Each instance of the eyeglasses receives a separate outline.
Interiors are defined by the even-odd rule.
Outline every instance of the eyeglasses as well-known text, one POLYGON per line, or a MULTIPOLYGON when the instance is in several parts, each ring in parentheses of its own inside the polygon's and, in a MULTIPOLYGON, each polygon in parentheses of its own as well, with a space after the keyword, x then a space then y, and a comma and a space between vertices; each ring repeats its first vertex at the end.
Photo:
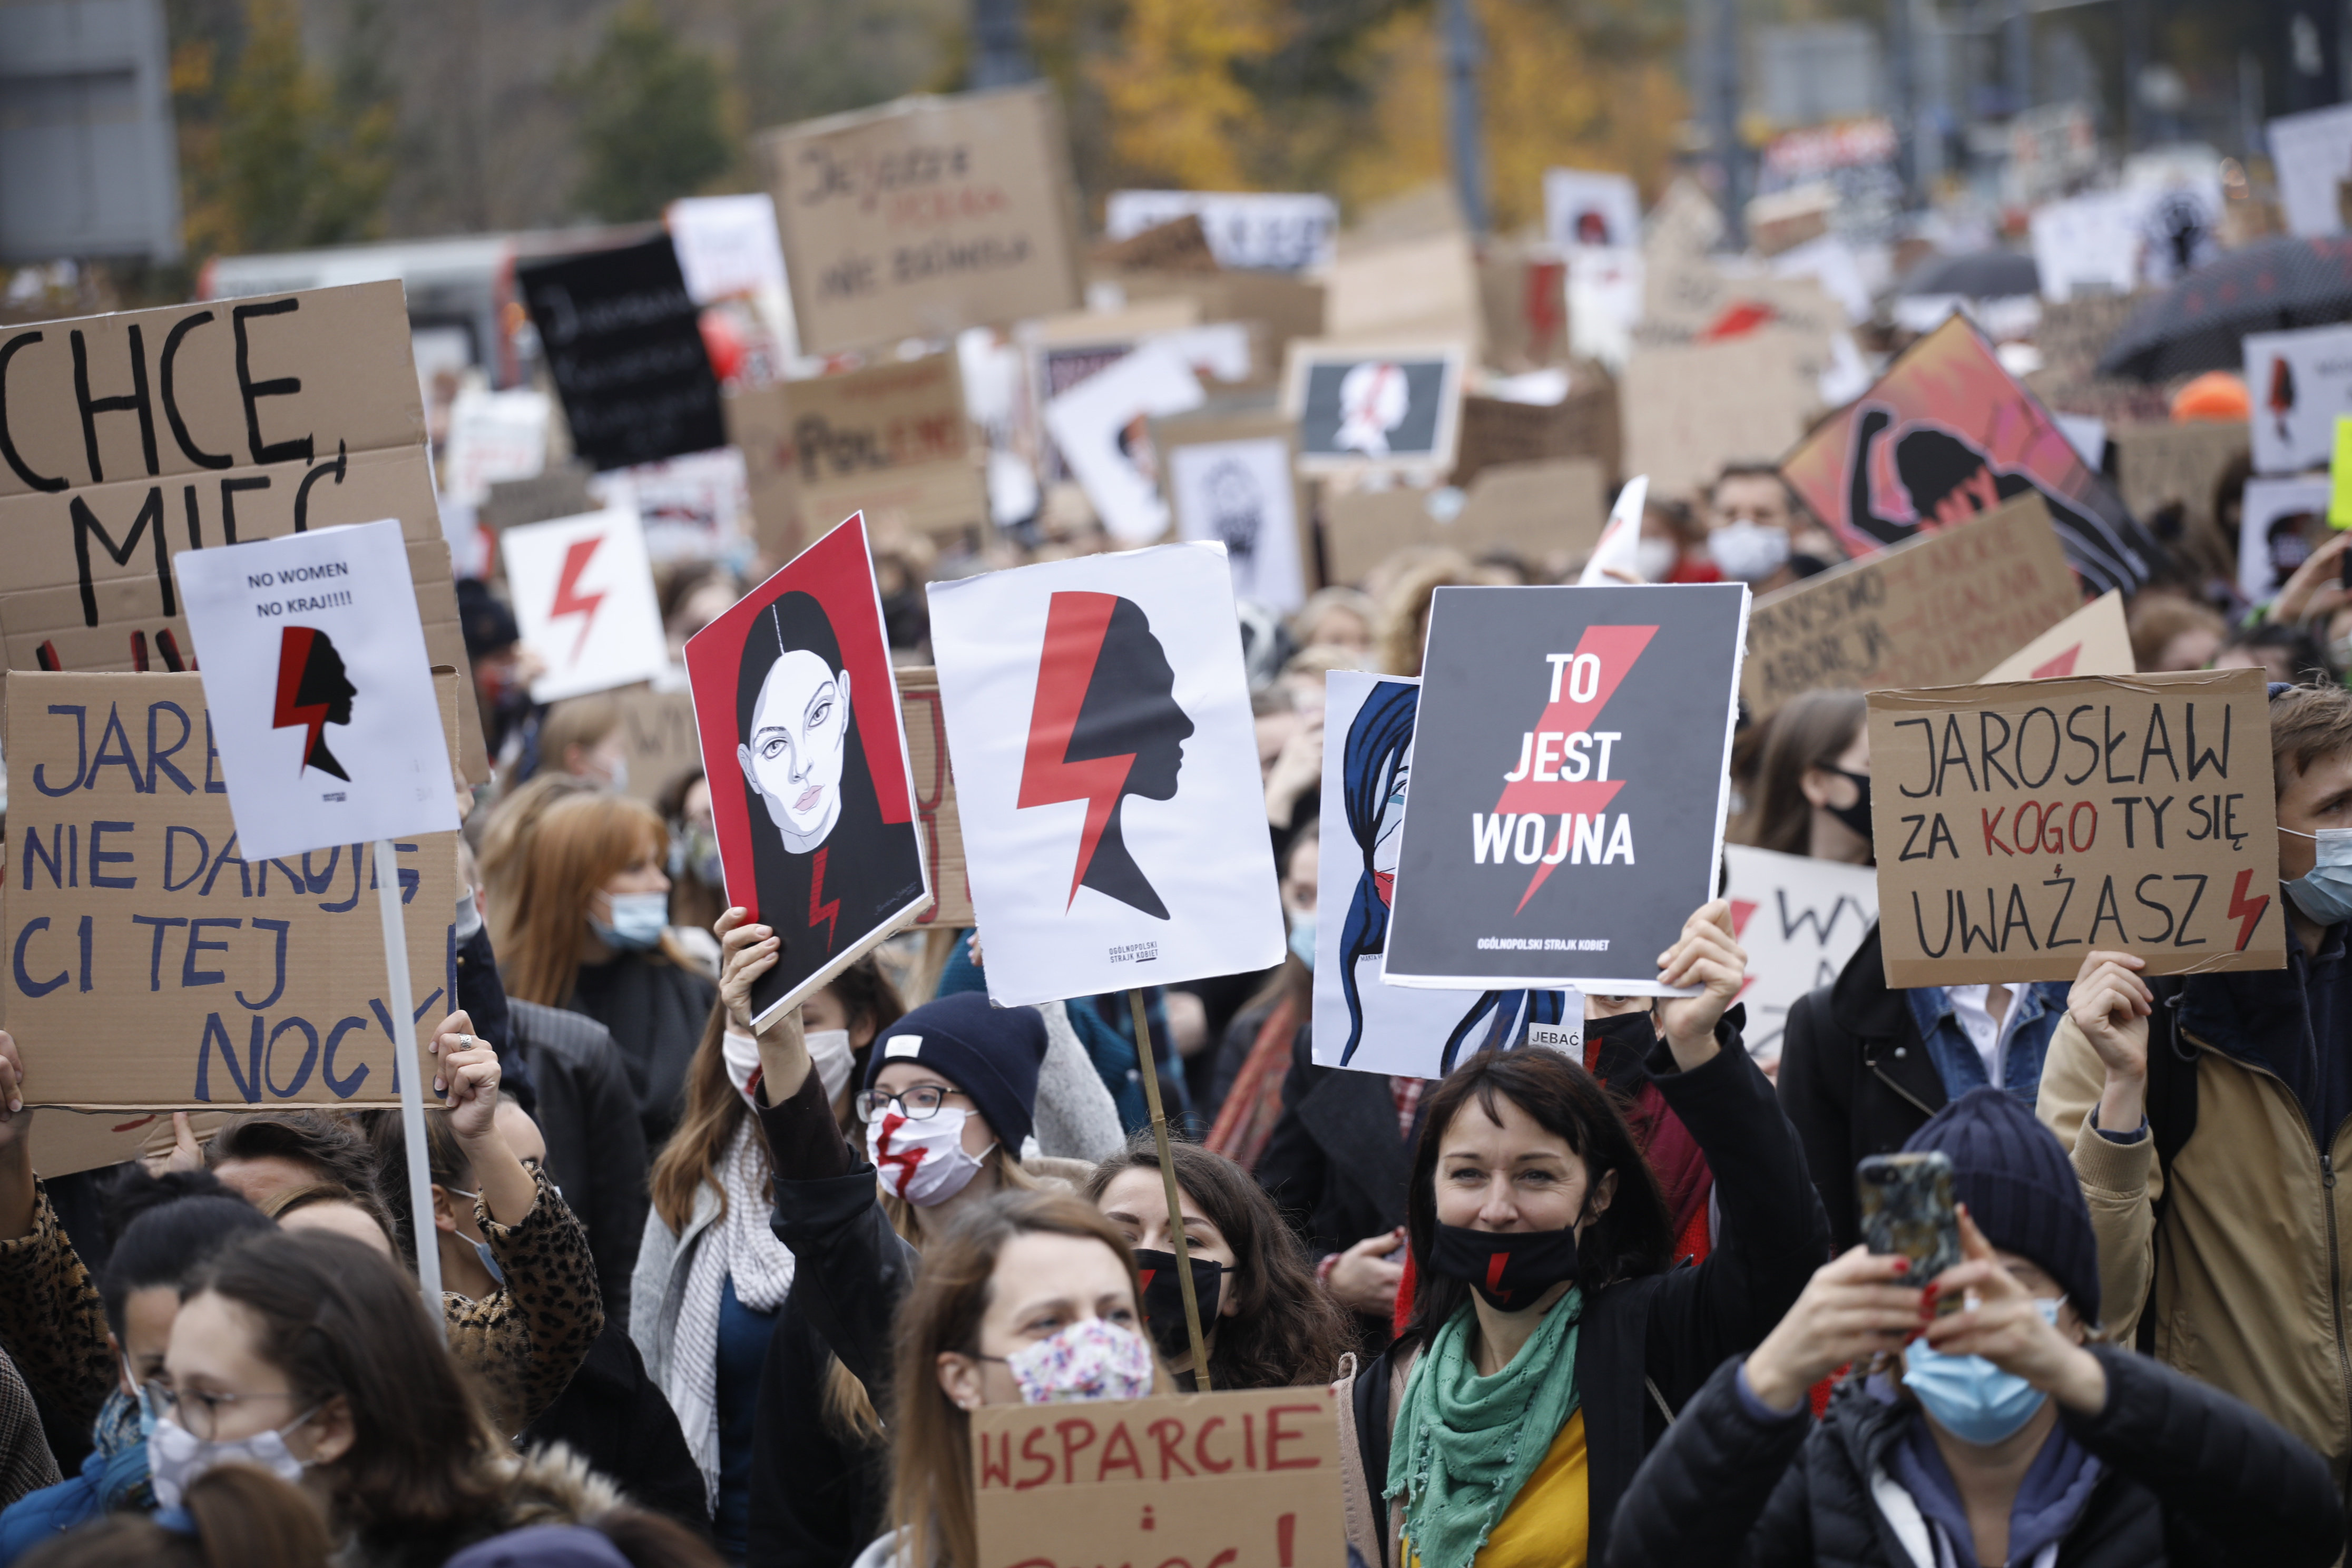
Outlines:
POLYGON ((275 1400, 293 1401, 302 1396, 292 1391, 248 1394, 182 1391, 158 1379, 142 1385, 161 1413, 170 1413, 194 1436, 208 1441, 215 1439, 222 1414, 242 1402, 275 1400))
POLYGON ((909 1121, 927 1121, 934 1117, 948 1097, 961 1092, 936 1085, 917 1085, 895 1095, 874 1090, 861 1091, 854 1103, 860 1121, 870 1122, 878 1119, 887 1110, 895 1109, 898 1114, 909 1121))

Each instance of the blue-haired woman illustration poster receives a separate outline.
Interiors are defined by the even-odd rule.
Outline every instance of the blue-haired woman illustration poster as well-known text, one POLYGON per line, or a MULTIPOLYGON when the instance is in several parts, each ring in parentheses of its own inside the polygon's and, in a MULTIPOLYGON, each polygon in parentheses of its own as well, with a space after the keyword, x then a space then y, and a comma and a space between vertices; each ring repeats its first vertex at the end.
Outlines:
POLYGON ((1443 1077, 1465 1054, 1525 1045, 1528 1026, 1559 1026, 1570 994, 1559 991, 1449 992, 1387 986, 1381 978, 1408 784, 1419 691, 1418 681, 1338 671, 1327 679, 1327 758, 1322 814, 1326 827, 1318 874, 1318 908, 1337 927, 1318 933, 1314 1055, 1318 1063, 1428 1078, 1443 1077))

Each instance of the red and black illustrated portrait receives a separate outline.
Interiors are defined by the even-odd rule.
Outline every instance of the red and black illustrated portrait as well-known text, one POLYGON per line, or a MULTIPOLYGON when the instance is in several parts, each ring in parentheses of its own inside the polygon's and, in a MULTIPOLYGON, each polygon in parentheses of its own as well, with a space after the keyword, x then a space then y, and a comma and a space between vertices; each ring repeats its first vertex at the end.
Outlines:
POLYGON ((1084 886, 1162 921, 1170 918, 1168 907, 1127 847, 1119 819, 1125 799, 1131 795, 1162 802, 1175 797, 1186 742, 1195 728, 1173 697, 1175 674, 1143 611, 1132 599, 1100 592, 1057 592, 1051 597, 1017 804, 1023 809, 1076 800, 1087 803, 1067 897, 1071 905, 1084 886))
POLYGON ((289 626, 282 630, 272 728, 305 727, 307 731, 302 766, 319 770, 348 783, 351 775, 329 750, 323 731, 325 724, 350 725, 356 689, 346 674, 344 663, 326 633, 310 627, 289 626))

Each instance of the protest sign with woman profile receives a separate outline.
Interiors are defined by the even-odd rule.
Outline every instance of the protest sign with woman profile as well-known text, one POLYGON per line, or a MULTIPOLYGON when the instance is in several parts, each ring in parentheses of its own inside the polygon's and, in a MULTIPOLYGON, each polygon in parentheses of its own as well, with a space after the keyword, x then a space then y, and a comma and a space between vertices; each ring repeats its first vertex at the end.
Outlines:
POLYGON ((755 1021, 799 1000, 923 909, 929 899, 894 679, 861 514, 839 526, 690 640, 685 649, 729 900, 782 939, 781 960, 753 988, 755 1021))

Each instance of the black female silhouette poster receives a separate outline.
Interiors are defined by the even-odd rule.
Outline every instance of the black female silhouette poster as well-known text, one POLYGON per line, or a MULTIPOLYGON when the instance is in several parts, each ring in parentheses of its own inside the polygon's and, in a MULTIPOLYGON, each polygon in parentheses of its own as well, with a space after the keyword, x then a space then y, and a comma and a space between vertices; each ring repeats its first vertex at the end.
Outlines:
POLYGON ((384 521, 185 552, 173 560, 210 713, 210 747, 216 749, 243 854, 251 861, 370 840, 404 838, 458 827, 453 773, 400 524, 384 521))
POLYGON ((899 709, 862 514, 856 514, 818 541, 687 643, 685 652, 728 897, 782 938, 781 961, 752 986, 755 1024, 796 1003, 922 911, 930 900, 899 709))
POLYGON ((1263 969, 1281 961, 1286 947, 1239 634, 1223 546, 1200 542, 1040 564, 929 587, 932 637, 971 884, 991 999, 1013 1005, 1263 969))
POLYGON ((1783 477, 1853 555, 1863 555, 1988 513, 2031 491, 2041 494, 2074 573, 2097 591, 2136 592, 2161 562, 2162 552, 2102 478, 2086 466, 2042 403, 2000 364, 1991 346, 1969 321, 1957 316, 1906 350, 1867 395, 1814 429, 1782 463, 1783 477))

